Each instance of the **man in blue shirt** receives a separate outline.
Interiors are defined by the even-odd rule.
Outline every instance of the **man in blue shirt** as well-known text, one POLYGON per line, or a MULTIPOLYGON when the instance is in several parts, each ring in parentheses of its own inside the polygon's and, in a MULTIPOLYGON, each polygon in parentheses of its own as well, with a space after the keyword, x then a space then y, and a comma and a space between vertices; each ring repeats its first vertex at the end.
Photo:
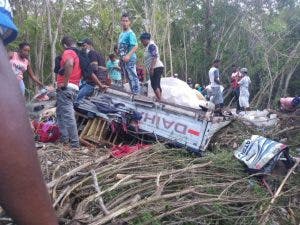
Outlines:
POLYGON ((123 32, 119 35, 118 46, 118 52, 120 57, 123 62, 129 81, 130 87, 133 94, 138 94, 140 93, 140 89, 139 82, 136 70, 136 64, 137 58, 136 53, 135 53, 138 47, 138 45, 135 33, 130 29, 131 22, 128 14, 123 14, 121 18, 121 24, 123 32))
POLYGON ((0 76, 3 82, 0 82, 0 117, 2 121, 0 124, 0 188, 0 204, 5 210, 8 215, 14 220, 14 224, 47 225, 58 225, 43 178, 34 144, 32 132, 29 125, 24 102, 24 98, 21 94, 18 83, 12 73, 12 69, 8 60, 8 56, 5 48, 3 44, 7 44, 11 42, 16 38, 18 31, 12 19, 11 9, 8 0, 0 0, 0 76))

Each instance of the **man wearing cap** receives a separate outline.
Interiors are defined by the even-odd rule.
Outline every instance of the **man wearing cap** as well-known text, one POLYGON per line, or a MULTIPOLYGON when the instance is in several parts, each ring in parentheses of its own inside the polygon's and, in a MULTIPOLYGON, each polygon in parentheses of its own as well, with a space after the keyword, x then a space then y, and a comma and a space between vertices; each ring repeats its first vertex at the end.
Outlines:
POLYGON ((123 64, 128 77, 131 90, 133 94, 139 94, 140 92, 140 87, 138 78, 136 70, 136 66, 137 58, 136 53, 135 53, 138 48, 138 45, 135 33, 130 29, 131 22, 130 18, 128 14, 124 13, 121 18, 122 33, 119 35, 118 44, 118 53, 122 62, 121 64, 123 64))
POLYGON ((249 107, 249 99, 250 95, 249 90, 249 86, 251 82, 251 81, 248 75, 248 72, 247 68, 242 68, 241 71, 241 80, 237 83, 240 85, 240 89, 239 102, 241 109, 241 111, 244 111, 248 109, 249 107))
POLYGON ((105 60, 101 53, 97 51, 94 49, 92 40, 88 39, 85 39, 79 42, 78 41, 78 45, 82 46, 82 50, 85 51, 88 55, 89 60, 92 71, 93 72, 90 77, 84 77, 77 97, 76 102, 78 102, 82 99, 90 96, 94 93, 95 85, 97 85, 102 89, 109 87, 103 84, 107 81, 107 78, 105 60))
POLYGON ((43 178, 34 143, 31 129, 29 125, 24 102, 24 98, 19 90, 19 86, 15 79, 8 57, 6 50, 3 44, 7 44, 11 42, 16 38, 18 31, 12 19, 12 15, 10 5, 7 0, 0 0, 0 75, 3 82, 0 82, 0 117, 2 121, 0 124, 0 140, 1 144, 0 149, 0 204, 8 215, 13 219, 13 224, 50 225, 58 225, 43 178))
POLYGON ((158 48, 157 46, 151 38, 151 34, 149 33, 143 33, 140 37, 140 39, 142 43, 145 48, 144 57, 144 62, 147 72, 150 76, 151 86, 152 87, 158 101, 161 101, 161 97, 162 91, 160 83, 161 77, 162 74, 164 70, 164 66, 160 59, 159 54, 158 48))

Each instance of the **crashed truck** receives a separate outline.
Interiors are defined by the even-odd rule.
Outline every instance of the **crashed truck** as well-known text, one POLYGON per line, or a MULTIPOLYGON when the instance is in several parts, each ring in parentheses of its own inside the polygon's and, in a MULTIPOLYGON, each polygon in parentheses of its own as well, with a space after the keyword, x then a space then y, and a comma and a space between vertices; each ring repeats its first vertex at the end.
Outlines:
POLYGON ((163 101, 159 102, 153 100, 154 95, 148 87, 143 95, 135 95, 131 94, 128 88, 109 88, 104 94, 96 90, 94 95, 88 99, 83 99, 76 107, 78 122, 80 133, 80 140, 85 144, 89 141, 96 142, 95 137, 100 142, 102 133, 106 129, 103 124, 108 125, 111 134, 102 140, 109 139, 112 144, 115 144, 112 139, 112 133, 117 133, 120 128, 129 133, 144 134, 151 136, 158 140, 173 144, 180 147, 184 147, 200 155, 205 151, 213 135, 219 130, 231 122, 231 118, 227 117, 214 117, 213 114, 214 105, 206 100, 192 89, 187 87, 186 83, 174 78, 162 78, 162 90, 169 93, 163 93, 163 101), (88 122, 83 123, 81 122, 88 119, 88 122))

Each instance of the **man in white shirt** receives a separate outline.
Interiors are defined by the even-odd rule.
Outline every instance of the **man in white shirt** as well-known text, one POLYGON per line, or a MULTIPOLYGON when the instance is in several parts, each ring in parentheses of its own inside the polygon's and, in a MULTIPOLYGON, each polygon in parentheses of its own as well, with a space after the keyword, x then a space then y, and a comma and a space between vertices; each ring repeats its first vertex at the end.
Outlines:
POLYGON ((215 59, 213 62, 213 66, 210 68, 209 73, 209 78, 212 91, 211 92, 211 100, 215 105, 216 110, 219 109, 223 108, 223 98, 221 89, 220 76, 219 70, 220 64, 221 61, 219 59, 215 59))

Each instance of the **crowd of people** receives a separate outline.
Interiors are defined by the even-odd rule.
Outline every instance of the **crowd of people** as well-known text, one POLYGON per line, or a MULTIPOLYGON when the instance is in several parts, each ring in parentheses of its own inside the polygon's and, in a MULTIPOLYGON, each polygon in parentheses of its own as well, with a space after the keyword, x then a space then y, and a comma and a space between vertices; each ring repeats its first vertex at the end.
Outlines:
MULTIPOLYGON (((0 140, 1 144, 0 151, 0 201, 1 205, 17 224, 31 224, 58 225, 46 187, 43 180, 26 113, 24 98, 26 88, 23 80, 26 70, 31 78, 39 87, 45 87, 33 71, 29 58, 30 44, 26 42, 20 42, 18 52, 6 52, 5 46, 17 38, 18 30, 13 22, 11 10, 8 0, 1 0, 0 5, 0 75, 5 82, 0 82, 0 116, 2 120, 0 127, 0 140)), ((132 93, 136 95, 141 93, 140 82, 145 80, 145 73, 149 76, 152 88, 158 101, 161 101, 163 91, 160 82, 164 69, 156 43, 151 38, 151 34, 146 32, 139 37, 144 49, 144 67, 137 63, 137 56, 138 42, 135 34, 131 28, 131 20, 128 14, 123 14, 121 18, 122 31, 119 36, 118 43, 114 48, 114 53, 109 54, 109 59, 106 61, 102 54, 94 49, 93 40, 87 39, 77 42, 71 36, 64 36, 61 41, 64 51, 55 60, 55 68, 57 88, 57 120, 61 134, 61 142, 73 149, 79 148, 79 140, 75 116, 74 106, 84 98, 93 94, 96 86, 104 90, 111 85, 122 87, 127 80, 132 93)), ((202 93, 207 93, 208 99, 214 103, 217 110, 221 111, 224 105, 223 90, 220 78, 220 59, 215 59, 208 73, 210 85, 203 87, 198 84, 194 85, 191 78, 187 78, 187 84, 202 93)), ((231 86, 235 97, 237 113, 247 110, 249 106, 249 87, 251 83, 247 69, 232 65, 231 86)), ((289 110, 300 104, 299 97, 285 99, 281 103, 289 110)), ((173 78, 178 78, 178 74, 174 74, 173 78)))
MULTIPOLYGON (((118 43, 114 47, 114 52, 110 54, 107 62, 100 52, 94 49, 93 41, 87 38, 77 42, 71 36, 64 36, 61 41, 64 50, 55 60, 55 67, 57 91, 57 120, 61 133, 61 141, 65 144, 70 144, 71 148, 79 148, 79 139, 76 126, 74 106, 76 107, 82 99, 91 96, 94 92, 96 85, 101 89, 105 89, 111 85, 118 87, 123 87, 125 82, 128 82, 131 91, 133 95, 141 94, 141 87, 140 82, 145 80, 145 73, 150 79, 151 86, 155 94, 157 101, 161 101, 162 95, 162 89, 160 83, 161 77, 164 71, 164 66, 160 58, 158 47, 151 38, 151 34, 146 32, 141 34, 140 39, 141 43, 144 48, 144 53, 143 66, 139 63, 137 66, 137 57, 136 52, 138 48, 138 42, 135 34, 131 28, 131 20, 128 14, 124 13, 121 18, 121 23, 122 31, 119 36, 118 43)), ((204 88, 199 85, 194 86, 191 78, 187 78, 187 83, 191 88, 195 88, 203 93, 207 93, 208 99, 215 104, 216 111, 221 112, 224 104, 223 95, 223 88, 221 84, 219 71, 221 60, 215 59, 208 73, 208 76, 210 84, 204 88)), ((25 86, 23 80, 24 71, 28 71, 31 79, 40 86, 44 87, 32 70, 29 58, 30 45, 24 42, 19 45, 19 52, 10 52, 9 55, 10 62, 14 73, 17 78, 22 94, 25 95, 25 86)), ((237 109, 237 113, 241 111, 246 110, 249 106, 249 86, 251 82, 246 68, 239 69, 237 66, 233 65, 233 72, 231 76, 231 84, 235 97, 237 109)), ((173 77, 178 78, 177 73, 173 77)))
MULTIPOLYGON (((234 95, 234 101, 236 105, 236 114, 249 110, 249 99, 250 95, 249 91, 249 87, 251 83, 250 77, 248 75, 248 68, 242 68, 240 69, 237 65, 233 64, 232 67, 232 73, 230 78, 231 80, 231 88, 234 95)), ((201 86, 200 84, 196 83, 194 86, 194 88, 202 94, 209 100, 214 103, 217 111, 221 112, 224 105, 223 90, 224 88, 221 83, 220 78, 220 72, 219 70, 221 61, 219 59, 215 59, 208 73, 209 79, 209 85, 205 86, 201 86)), ((191 78, 187 78, 187 84, 191 87, 193 87, 191 78)))
MULTIPOLYGON (((96 85, 103 89, 107 88, 111 84, 117 87, 123 85, 125 81, 128 81, 131 91, 135 95, 140 94, 140 80, 137 71, 137 60, 136 51, 138 47, 137 37, 130 27, 131 21, 128 14, 123 14, 121 18, 122 31, 119 36, 118 43, 114 48, 114 53, 110 53, 107 63, 101 53, 97 51, 93 48, 93 43, 90 39, 86 39, 77 43, 77 45, 74 39, 68 36, 63 37, 61 42, 64 48, 63 54, 59 57, 57 69, 57 111, 56 111, 58 123, 61 133, 61 141, 66 144, 70 142, 70 147, 75 149, 79 147, 79 140, 76 125, 74 108, 73 105, 79 103, 81 99, 90 96, 94 91, 96 85), (86 69, 84 64, 85 60, 89 62, 86 69), (82 55, 85 53, 87 54, 87 59, 82 55), (82 49, 78 50, 77 46, 78 46, 82 49)), ((151 85, 159 102, 161 99, 161 94, 162 90, 160 86, 160 80, 164 67, 159 58, 158 46, 151 40, 151 34, 147 33, 143 33, 140 38, 142 44, 145 48, 144 57, 144 63, 146 70, 150 77, 151 85)))

